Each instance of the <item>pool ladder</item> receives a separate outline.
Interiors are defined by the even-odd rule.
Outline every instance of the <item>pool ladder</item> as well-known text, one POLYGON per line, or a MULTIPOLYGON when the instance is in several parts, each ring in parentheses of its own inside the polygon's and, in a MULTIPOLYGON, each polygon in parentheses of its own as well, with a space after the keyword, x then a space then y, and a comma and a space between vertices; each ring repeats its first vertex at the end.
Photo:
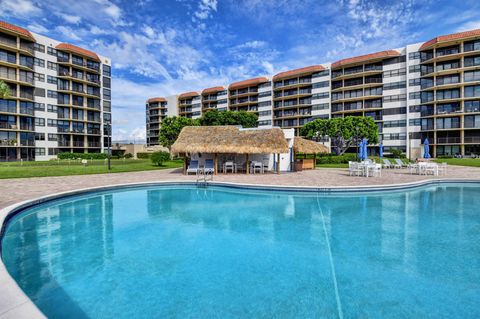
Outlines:
POLYGON ((198 186, 202 186, 206 187, 208 185, 208 181, 213 181, 213 172, 200 172, 200 174, 197 178, 196 183, 198 186))

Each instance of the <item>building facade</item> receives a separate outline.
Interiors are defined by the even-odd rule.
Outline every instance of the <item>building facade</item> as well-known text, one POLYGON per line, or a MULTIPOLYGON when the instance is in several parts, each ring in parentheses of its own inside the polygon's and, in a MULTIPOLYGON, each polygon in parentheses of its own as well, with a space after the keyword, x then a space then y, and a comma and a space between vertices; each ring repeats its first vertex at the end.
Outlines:
POLYGON ((31 160, 48 160, 54 158, 61 152, 103 152, 110 141, 111 131, 111 60, 93 52, 70 44, 60 42, 5 22, 0 21, 0 79, 10 87, 10 96, 0 100, 0 161, 31 160))
MULTIPOLYGON (((204 90, 200 92, 189 92, 170 97, 172 107, 169 115, 186 116, 195 119, 211 109, 254 112, 258 114, 258 127, 277 126, 283 128, 294 128, 297 135, 303 125, 315 119, 351 116, 368 116, 373 118, 379 127, 380 139, 384 147, 384 152, 388 153, 395 149, 401 151, 413 159, 423 156, 423 142, 428 138, 431 156, 463 155, 480 154, 480 29, 437 37, 428 41, 398 48, 282 72, 274 75, 250 79, 204 90)), ((369 154, 378 154, 378 145, 369 145, 369 154)))

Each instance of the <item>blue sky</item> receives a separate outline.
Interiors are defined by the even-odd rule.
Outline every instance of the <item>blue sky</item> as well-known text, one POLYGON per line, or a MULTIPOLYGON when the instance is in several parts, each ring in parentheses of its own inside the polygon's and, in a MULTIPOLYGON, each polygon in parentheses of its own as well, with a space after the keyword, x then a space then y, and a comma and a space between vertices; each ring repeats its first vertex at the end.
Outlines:
POLYGON ((114 140, 142 140, 145 136, 144 102, 148 97, 169 95, 277 72, 292 68, 333 61, 346 57, 399 47, 409 43, 424 41, 436 36, 480 27, 480 0, 448 1, 429 1, 291 0, 164 0, 160 1, 70 0, 0 0, 2 19, 27 28, 32 31, 87 48, 111 58, 113 62, 113 96, 114 140))

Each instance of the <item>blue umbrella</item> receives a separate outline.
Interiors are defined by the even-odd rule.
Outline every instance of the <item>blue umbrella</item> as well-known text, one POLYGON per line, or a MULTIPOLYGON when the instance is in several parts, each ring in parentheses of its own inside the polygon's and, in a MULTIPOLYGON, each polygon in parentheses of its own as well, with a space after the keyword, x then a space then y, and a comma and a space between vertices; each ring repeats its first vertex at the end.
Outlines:
POLYGON ((363 141, 363 160, 366 160, 368 157, 367 146, 368 142, 367 139, 364 138, 363 141))
POLYGON ((363 140, 362 140, 359 145, 359 159, 362 160, 363 160, 363 140))
POLYGON ((379 155, 380 159, 383 158, 383 145, 381 142, 379 145, 379 155))
POLYGON ((427 159, 431 158, 430 154, 429 153, 429 142, 427 137, 424 141, 424 158, 427 159))

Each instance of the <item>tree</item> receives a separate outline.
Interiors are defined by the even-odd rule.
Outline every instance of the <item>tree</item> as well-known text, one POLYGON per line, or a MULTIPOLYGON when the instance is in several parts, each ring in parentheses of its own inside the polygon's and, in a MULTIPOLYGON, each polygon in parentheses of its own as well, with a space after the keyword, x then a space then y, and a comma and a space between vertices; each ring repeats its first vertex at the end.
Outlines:
POLYGON ((179 117, 173 116, 175 117, 167 117, 162 121, 159 133, 159 142, 162 146, 166 147, 170 150, 171 147, 178 137, 183 127, 188 126, 198 126, 199 124, 198 120, 193 119, 184 117, 179 117))
POLYGON ((165 162, 169 160, 170 160, 170 153, 165 151, 159 151, 152 153, 150 158, 153 164, 160 166, 165 162))
POLYGON ((251 128, 257 126, 258 115, 254 113, 250 112, 242 111, 225 111, 211 110, 202 115, 200 119, 200 126, 208 126, 231 125, 240 125, 245 128, 251 128))
POLYGON ((357 141, 366 138, 369 144, 374 144, 378 143, 378 127, 372 118, 367 116, 366 117, 348 116, 343 118, 323 119, 318 119, 305 124, 301 129, 301 135, 305 136, 309 138, 329 137, 332 143, 332 147, 335 151, 337 155, 342 155, 351 147, 356 145, 357 141))
POLYGON ((7 98, 11 95, 10 88, 4 81, 0 81, 0 98, 5 99, 3 98, 7 98))

